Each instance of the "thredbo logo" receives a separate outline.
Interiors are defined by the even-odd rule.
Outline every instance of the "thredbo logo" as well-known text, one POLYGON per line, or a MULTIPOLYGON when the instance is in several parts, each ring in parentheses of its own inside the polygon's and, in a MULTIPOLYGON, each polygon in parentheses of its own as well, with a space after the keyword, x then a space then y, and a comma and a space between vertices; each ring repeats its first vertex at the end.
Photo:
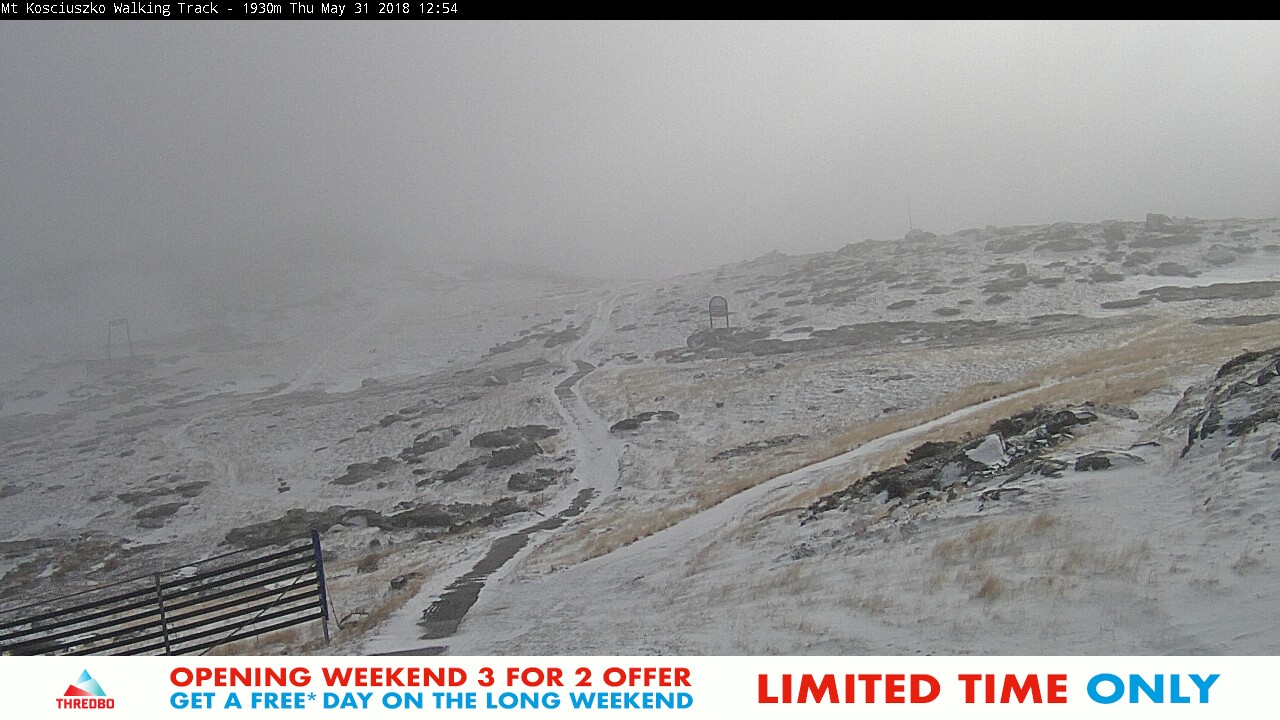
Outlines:
POLYGON ((114 699, 107 697, 105 692, 98 682, 85 669, 75 682, 68 686, 62 697, 56 698, 57 709, 93 710, 98 709, 114 709, 114 699))

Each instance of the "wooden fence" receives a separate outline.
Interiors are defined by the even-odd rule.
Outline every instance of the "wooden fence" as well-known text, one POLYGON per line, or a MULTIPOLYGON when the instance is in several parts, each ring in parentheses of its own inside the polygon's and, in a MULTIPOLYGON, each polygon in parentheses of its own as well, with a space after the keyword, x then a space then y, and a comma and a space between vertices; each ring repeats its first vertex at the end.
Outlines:
POLYGON ((326 643, 329 639, 328 612, 320 538, 313 530, 311 541, 253 556, 250 551, 239 551, 70 595, 53 602, 34 604, 0 611, 0 655, 158 655, 203 654, 216 646, 313 621, 322 622, 326 643))

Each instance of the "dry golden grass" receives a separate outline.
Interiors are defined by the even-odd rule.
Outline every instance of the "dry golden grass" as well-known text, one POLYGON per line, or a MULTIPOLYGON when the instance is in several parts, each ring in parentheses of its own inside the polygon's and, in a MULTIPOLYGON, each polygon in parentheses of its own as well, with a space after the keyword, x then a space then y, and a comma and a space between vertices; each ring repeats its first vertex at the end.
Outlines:
MULTIPOLYGON (((1197 326, 1183 317, 1163 316, 1136 327, 1132 338, 1116 347, 1091 349, 1003 383, 982 383, 953 391, 928 408, 883 417, 848 430, 787 448, 797 453, 753 457, 753 471, 728 475, 691 487, 686 496, 673 498, 671 503, 649 509, 628 508, 625 515, 610 513, 579 523, 540 552, 577 562, 600 556, 662 530, 775 477, 848 452, 878 438, 924 424, 976 404, 1005 397, 984 410, 914 436, 900 447, 863 460, 854 470, 811 485, 777 501, 760 513, 805 506, 823 496, 842 488, 865 473, 900 463, 908 449, 925 441, 964 439, 984 430, 997 420, 1038 405, 1075 404, 1091 401, 1125 404, 1194 371, 1218 364, 1245 349, 1274 344, 1274 329, 1265 324, 1242 327, 1197 326)), ((685 398, 731 392, 745 363, 727 360, 720 377, 694 383, 683 377, 673 381, 670 368, 650 367, 588 377, 584 391, 593 404, 620 403, 631 409, 651 405, 656 396, 685 398)))

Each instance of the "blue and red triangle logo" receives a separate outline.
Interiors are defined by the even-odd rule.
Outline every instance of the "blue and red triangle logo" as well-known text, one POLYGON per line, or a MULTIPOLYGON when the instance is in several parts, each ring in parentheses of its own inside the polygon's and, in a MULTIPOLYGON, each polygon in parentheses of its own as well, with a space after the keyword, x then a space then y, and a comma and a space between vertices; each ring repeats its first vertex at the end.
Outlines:
POLYGON ((64 693, 64 697, 105 697, 106 693, 97 681, 84 669, 75 682, 69 685, 64 693))

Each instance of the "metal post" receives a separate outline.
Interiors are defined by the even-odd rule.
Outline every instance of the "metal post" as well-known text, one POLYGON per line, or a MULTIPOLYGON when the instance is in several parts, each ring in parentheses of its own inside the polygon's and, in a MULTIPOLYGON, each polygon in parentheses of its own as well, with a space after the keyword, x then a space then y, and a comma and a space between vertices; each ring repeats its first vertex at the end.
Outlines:
POLYGON ((320 537, 318 532, 314 527, 311 531, 311 536, 318 582, 318 596, 322 617, 322 625, 326 646, 330 641, 328 602, 320 537))
POLYGON ((166 655, 172 655, 170 637, 167 625, 167 621, 165 608, 162 591, 161 576, 158 571, 154 577, 159 613, 160 622, 164 640, 166 655))

